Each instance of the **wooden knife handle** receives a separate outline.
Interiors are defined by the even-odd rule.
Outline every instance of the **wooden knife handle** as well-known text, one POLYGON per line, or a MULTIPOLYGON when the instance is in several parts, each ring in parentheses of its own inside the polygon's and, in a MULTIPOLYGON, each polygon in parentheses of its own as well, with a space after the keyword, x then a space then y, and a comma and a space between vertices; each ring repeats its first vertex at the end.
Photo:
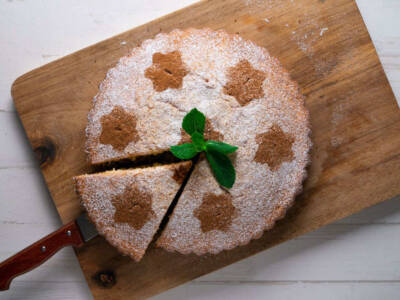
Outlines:
POLYGON ((0 264, 0 291, 8 289, 13 278, 26 272, 40 265, 56 253, 60 249, 66 246, 71 245, 79 247, 83 244, 83 240, 75 221, 72 221, 54 232, 50 234, 1 263, 0 264))

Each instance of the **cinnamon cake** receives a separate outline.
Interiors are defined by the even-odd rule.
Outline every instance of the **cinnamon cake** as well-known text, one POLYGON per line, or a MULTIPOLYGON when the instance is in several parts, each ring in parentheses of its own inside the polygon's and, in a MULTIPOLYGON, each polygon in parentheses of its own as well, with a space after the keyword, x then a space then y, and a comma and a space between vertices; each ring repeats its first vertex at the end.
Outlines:
MULTIPOLYGON (((304 106, 304 98, 300 93, 297 85, 276 59, 270 56, 267 50, 241 38, 222 31, 188 29, 175 30, 168 34, 159 34, 153 39, 144 41, 140 47, 134 48, 128 56, 121 58, 118 64, 108 72, 100 88, 88 117, 87 136, 87 150, 90 162, 96 164, 164 152, 174 145, 190 142, 190 137, 181 129, 182 119, 191 109, 196 108, 206 115, 205 138, 231 144, 240 147, 231 157, 236 172, 236 183, 228 191, 217 184, 206 159, 200 158, 157 244, 170 251, 201 254, 218 252, 248 243, 252 239, 260 237, 264 231, 271 228, 277 219, 282 218, 301 189, 306 173, 310 146, 308 113, 304 106)), ((103 199, 96 200, 97 195, 104 195, 100 184, 96 193, 92 190, 91 203, 96 204, 91 214, 97 213, 95 221, 115 229, 117 222, 110 215, 105 216, 99 212, 103 199)), ((129 234, 117 235, 113 233, 112 244, 130 249, 129 234)), ((143 183, 150 190, 156 191, 165 186, 160 180, 160 185, 143 183)), ((109 199, 106 211, 113 211, 109 199)), ((115 185, 120 186, 117 179, 115 185)))
POLYGON ((191 166, 191 161, 174 164, 128 170, 116 170, 95 174, 78 176, 74 178, 76 190, 83 206, 86 210, 90 219, 95 225, 99 233, 105 237, 107 241, 118 249, 124 254, 131 256, 134 260, 139 261, 144 254, 148 246, 159 227, 161 221, 179 189, 191 166))

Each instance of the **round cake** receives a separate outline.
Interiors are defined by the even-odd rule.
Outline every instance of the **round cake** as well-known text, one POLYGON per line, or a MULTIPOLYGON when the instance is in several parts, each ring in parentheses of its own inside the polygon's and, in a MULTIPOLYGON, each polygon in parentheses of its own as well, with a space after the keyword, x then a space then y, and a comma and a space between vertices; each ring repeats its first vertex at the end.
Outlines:
POLYGON ((190 141, 190 137, 182 130, 182 119, 191 109, 196 108, 207 116, 205 138, 238 146, 238 150, 230 156, 236 172, 236 181, 232 189, 223 189, 216 181, 206 160, 200 158, 166 226, 156 244, 170 251, 201 254, 214 253, 248 243, 252 239, 260 237, 265 230, 271 228, 277 219, 282 218, 301 189, 306 173, 310 146, 308 113, 304 106, 304 98, 300 93, 297 85, 276 59, 270 56, 267 50, 241 38, 221 31, 189 29, 184 31, 175 30, 168 34, 159 34, 153 39, 144 41, 140 47, 133 49, 129 55, 120 59, 119 63, 107 73, 88 117, 87 136, 87 149, 91 163, 96 164, 165 152, 172 146, 190 141))

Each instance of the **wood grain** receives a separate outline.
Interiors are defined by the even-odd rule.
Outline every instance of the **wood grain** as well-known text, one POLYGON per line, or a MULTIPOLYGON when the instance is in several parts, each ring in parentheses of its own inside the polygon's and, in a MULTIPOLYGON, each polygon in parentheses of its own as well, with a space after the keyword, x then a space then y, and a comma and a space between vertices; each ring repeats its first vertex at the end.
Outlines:
POLYGON ((261 1, 217 0, 202 2, 75 53, 22 76, 13 85, 12 92, 16 107, 42 168, 48 186, 63 222, 68 222, 80 213, 79 203, 73 192, 71 177, 88 171, 83 145, 86 116, 98 87, 107 70, 132 48, 159 32, 167 32, 175 28, 198 27, 222 28, 231 33, 236 33, 265 47, 282 62, 300 86, 307 98, 306 103, 311 115, 314 145, 309 173, 303 192, 285 219, 260 239, 237 249, 214 256, 183 256, 151 247, 140 264, 120 255, 100 237, 76 252, 95 299, 145 298, 244 258, 284 241, 288 240, 399 194, 400 164, 400 116, 394 97, 357 8, 353 0, 323 1, 312 0, 294 1, 261 1), (116 280, 113 285, 105 287, 96 279, 102 271, 116 280))

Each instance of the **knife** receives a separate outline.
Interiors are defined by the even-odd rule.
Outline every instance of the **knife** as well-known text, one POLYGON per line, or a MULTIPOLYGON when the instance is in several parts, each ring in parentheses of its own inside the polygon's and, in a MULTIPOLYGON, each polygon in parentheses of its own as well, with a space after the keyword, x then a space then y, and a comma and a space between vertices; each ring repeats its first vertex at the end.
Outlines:
POLYGON ((89 221, 86 213, 83 213, 75 220, 67 224, 11 257, 0 264, 0 291, 8 290, 11 282, 13 278, 31 270, 44 262, 65 246, 71 246, 80 247, 86 242, 98 235, 98 233, 94 225, 89 221))

